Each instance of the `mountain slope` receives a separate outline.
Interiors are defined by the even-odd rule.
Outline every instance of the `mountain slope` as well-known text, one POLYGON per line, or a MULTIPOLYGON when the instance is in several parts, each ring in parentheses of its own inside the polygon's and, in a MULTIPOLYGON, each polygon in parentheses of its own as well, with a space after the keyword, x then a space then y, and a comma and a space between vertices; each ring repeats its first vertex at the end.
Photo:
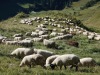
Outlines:
POLYGON ((70 8, 64 9, 63 12, 71 15, 79 20, 81 20, 84 25, 94 31, 99 32, 100 32, 100 1, 90 7, 84 8, 86 9, 82 9, 80 8, 84 6, 90 1, 92 0, 81 0, 77 2, 73 2, 72 7, 70 8))

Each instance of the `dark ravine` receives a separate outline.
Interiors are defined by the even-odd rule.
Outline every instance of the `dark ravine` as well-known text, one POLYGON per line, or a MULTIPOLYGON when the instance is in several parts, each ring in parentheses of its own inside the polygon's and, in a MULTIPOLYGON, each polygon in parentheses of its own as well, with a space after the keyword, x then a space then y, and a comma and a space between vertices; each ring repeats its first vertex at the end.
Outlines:
POLYGON ((4 20, 14 16, 18 13, 21 12, 29 13, 29 12, 34 10, 35 11, 50 10, 60 10, 66 7, 71 7, 72 2, 75 1, 80 1, 78 0, 1 0, 0 3, 0 10, 1 8, 0 15, 0 20, 4 20), (32 4, 28 6, 30 7, 28 8, 23 8, 21 5, 24 4, 32 4))

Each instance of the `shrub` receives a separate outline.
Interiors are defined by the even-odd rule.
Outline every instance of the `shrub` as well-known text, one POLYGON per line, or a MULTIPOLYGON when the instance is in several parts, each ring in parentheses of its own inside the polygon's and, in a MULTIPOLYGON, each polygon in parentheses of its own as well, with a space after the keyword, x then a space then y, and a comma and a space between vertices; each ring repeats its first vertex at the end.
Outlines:
POLYGON ((28 14, 27 14, 23 12, 19 12, 16 17, 19 18, 24 18, 29 17, 28 14))

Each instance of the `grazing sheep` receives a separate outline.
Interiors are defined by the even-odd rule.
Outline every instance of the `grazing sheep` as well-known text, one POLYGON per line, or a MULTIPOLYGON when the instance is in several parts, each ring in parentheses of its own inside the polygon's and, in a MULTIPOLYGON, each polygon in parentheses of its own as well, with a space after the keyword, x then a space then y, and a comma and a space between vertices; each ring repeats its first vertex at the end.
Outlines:
POLYGON ((64 66, 66 70, 66 66, 70 66, 71 65, 70 69, 71 67, 72 69, 75 65, 76 69, 77 72, 78 68, 78 64, 80 60, 78 56, 74 54, 63 54, 65 55, 61 55, 56 58, 50 65, 53 70, 55 67, 56 66, 60 66, 60 70, 61 69, 63 65, 64 66))
POLYGON ((45 58, 45 59, 50 56, 54 55, 54 53, 50 51, 39 49, 34 49, 34 53, 36 54, 40 54, 44 56, 45 58))
POLYGON ((39 31, 38 35, 39 34, 40 35, 44 35, 48 33, 47 31, 39 31))
POLYGON ((56 29, 55 27, 53 30, 54 32, 58 30, 56 29))
POLYGON ((26 31, 25 36, 31 36, 31 32, 27 32, 26 31))
POLYGON ((46 67, 50 66, 51 63, 59 56, 61 55, 51 55, 53 56, 49 56, 46 60, 46 64, 45 65, 46 67))
POLYGON ((56 43, 54 41, 45 39, 43 40, 43 44, 49 48, 55 48, 56 47, 56 43))
POLYGON ((33 41, 36 42, 42 42, 43 40, 44 39, 40 38, 36 37, 38 38, 33 38, 33 41))
POLYGON ((87 36, 88 35, 88 31, 84 31, 83 34, 83 35, 87 36))
POLYGON ((38 36, 43 39, 48 39, 49 37, 49 35, 45 34, 47 35, 44 35, 38 36))
POLYGON ((38 54, 34 54, 26 56, 22 59, 22 60, 19 66, 21 67, 25 65, 29 66, 31 68, 32 65, 37 66, 35 65, 39 65, 43 67, 44 68, 45 68, 44 63, 45 65, 45 59, 42 55, 38 54))
POLYGON ((93 38, 96 40, 100 40, 100 35, 97 35, 93 38))
POLYGON ((56 36, 57 34, 57 32, 53 32, 49 35, 52 36, 56 36))
POLYGON ((79 43, 76 41, 69 41, 68 44, 69 45, 76 47, 79 47, 79 43))
POLYGON ((18 41, 9 40, 7 39, 3 39, 2 42, 3 44, 10 45, 18 45, 18 41))
POLYGON ((61 32, 65 34, 66 33, 66 29, 61 29, 61 32))
POLYGON ((0 35, 0 43, 2 43, 2 40, 8 38, 0 35))
POLYGON ((22 37, 14 37, 14 41, 19 41, 23 39, 22 37))
POLYGON ((31 36, 34 37, 38 37, 40 35, 36 32, 32 32, 31 36))
POLYGON ((58 36, 63 36, 65 34, 63 33, 58 33, 58 36))
POLYGON ((89 40, 93 40, 94 38, 94 36, 93 35, 89 35, 87 36, 89 40))
POLYGON ((33 45, 33 41, 29 39, 25 39, 20 41, 19 40, 18 45, 19 45, 27 47, 32 47, 33 45))
POLYGON ((88 67, 95 66, 96 64, 96 62, 93 58, 89 57, 84 57, 86 58, 82 58, 80 59, 80 63, 78 64, 79 66, 88 67))
POLYGON ((17 56, 22 58, 23 57, 27 55, 30 55, 34 53, 34 50, 29 48, 18 48, 14 50, 11 54, 13 56, 17 56))
POLYGON ((18 33, 20 34, 14 34, 13 37, 23 37, 22 33, 18 33))

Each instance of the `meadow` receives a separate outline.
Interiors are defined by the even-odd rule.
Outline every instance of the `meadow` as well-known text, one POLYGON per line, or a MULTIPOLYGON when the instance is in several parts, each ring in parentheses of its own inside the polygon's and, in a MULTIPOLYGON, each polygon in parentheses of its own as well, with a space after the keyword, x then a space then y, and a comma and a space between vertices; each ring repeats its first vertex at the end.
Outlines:
MULTIPOLYGON (((59 50, 45 47, 42 43, 39 42, 35 43, 34 41, 33 46, 33 48, 38 48, 47 50, 57 53, 55 54, 60 54, 73 53, 77 55, 81 58, 86 57, 91 57, 95 59, 98 65, 95 67, 90 68, 84 67, 83 68, 79 67, 79 70, 76 72, 73 68, 71 71, 68 67, 65 71, 64 67, 62 70, 60 70, 57 68, 54 70, 49 69, 51 68, 45 69, 41 68, 43 67, 38 66, 34 66, 31 68, 26 67, 28 66, 22 67, 20 69, 19 65, 21 61, 22 60, 14 57, 11 57, 10 54, 13 50, 19 47, 23 47, 22 46, 18 46, 10 45, 0 44, 0 75, 99 75, 100 73, 100 41, 92 40, 91 39, 90 43, 86 36, 80 35, 75 35, 72 39, 66 40, 59 40, 55 42, 63 49, 61 49, 59 50), (74 46, 70 46, 66 43, 70 40, 74 40, 79 42, 79 48, 73 47, 74 46)), ((26 32, 33 31, 35 26, 39 24, 39 23, 34 22, 33 25, 29 25, 21 24, 19 22, 20 20, 21 19, 16 16, 12 18, 10 18, 7 20, 0 22, 0 34, 9 38, 13 38, 11 37, 16 33, 22 33, 24 34, 26 32)), ((34 14, 33 13, 30 17, 38 16, 42 17, 40 16, 48 16, 48 15, 52 17, 54 16, 59 17, 61 17, 62 14, 62 17, 66 17, 66 14, 59 13, 61 14, 59 15, 58 16, 59 12, 60 11, 56 12, 58 11, 49 11, 49 13, 48 13, 44 11, 43 12, 34 14), (52 14, 55 13, 57 14, 52 14)))

